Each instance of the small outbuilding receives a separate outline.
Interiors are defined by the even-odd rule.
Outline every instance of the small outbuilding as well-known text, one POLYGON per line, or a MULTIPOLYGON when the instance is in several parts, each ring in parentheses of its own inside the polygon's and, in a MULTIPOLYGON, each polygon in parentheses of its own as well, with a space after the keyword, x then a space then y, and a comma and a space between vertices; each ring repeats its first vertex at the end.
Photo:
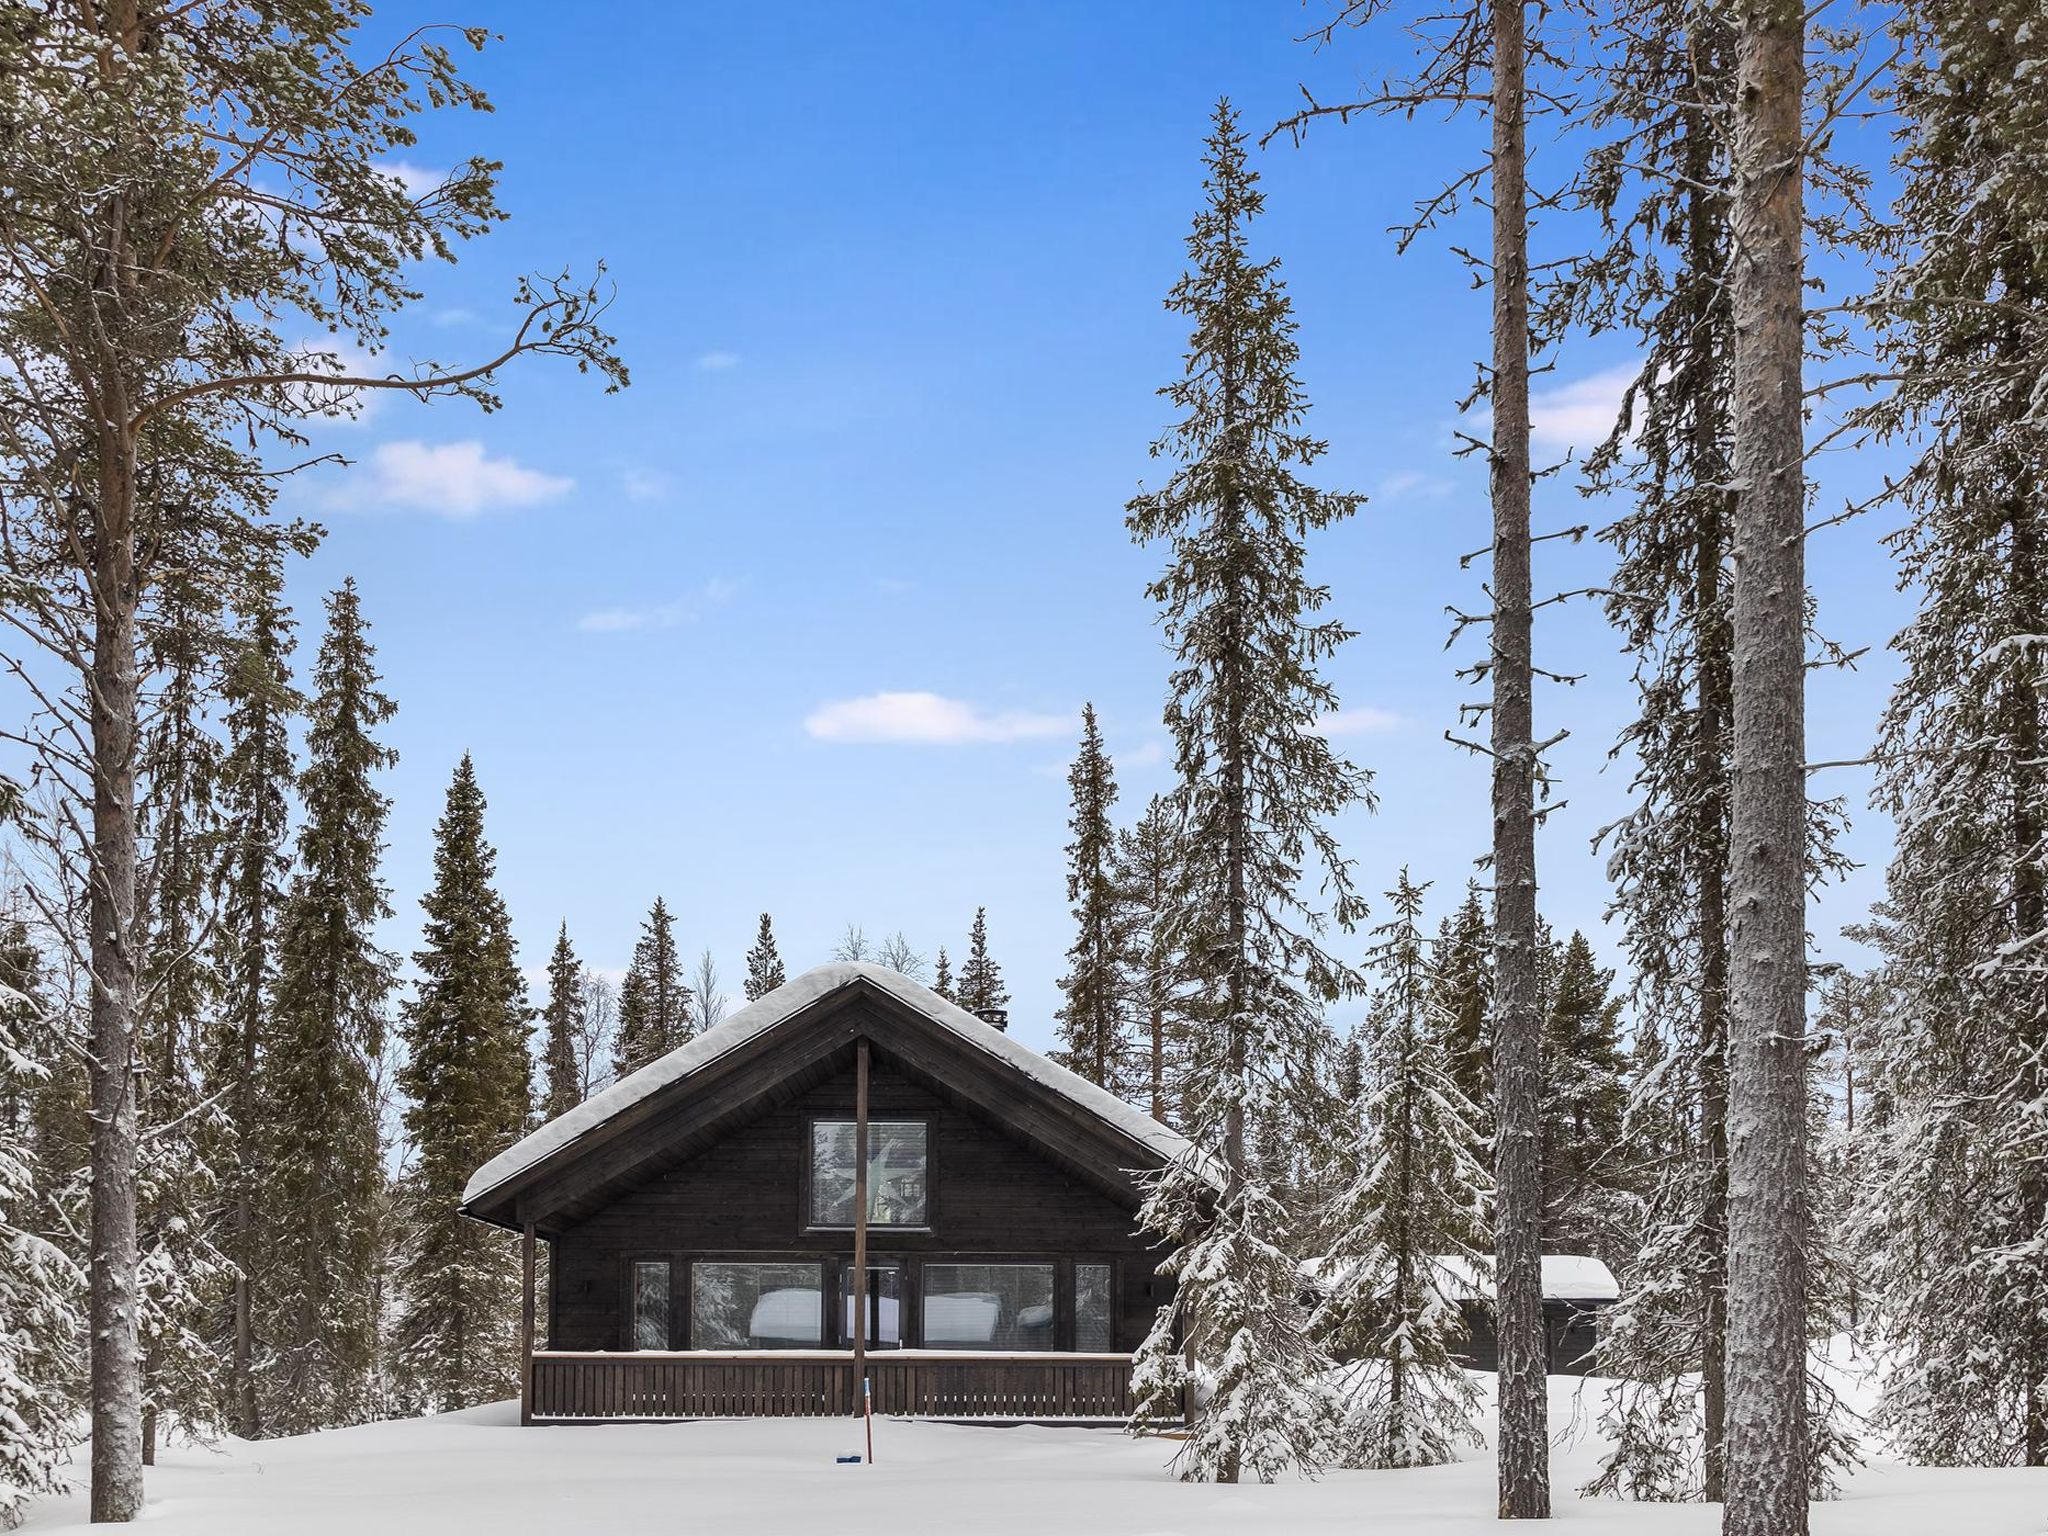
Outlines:
POLYGON ((521 1234, 526 1274, 522 1416, 527 1422, 850 1413, 870 1380, 877 1411, 950 1417, 1117 1419, 1131 1411, 1130 1358, 1172 1290, 1156 1268, 1166 1250, 1137 1225, 1143 1179, 1183 1151, 1178 1134, 1011 1038, 1002 1027, 881 966, 837 963, 811 970, 523 1139, 477 1171, 464 1193, 463 1213, 521 1234))

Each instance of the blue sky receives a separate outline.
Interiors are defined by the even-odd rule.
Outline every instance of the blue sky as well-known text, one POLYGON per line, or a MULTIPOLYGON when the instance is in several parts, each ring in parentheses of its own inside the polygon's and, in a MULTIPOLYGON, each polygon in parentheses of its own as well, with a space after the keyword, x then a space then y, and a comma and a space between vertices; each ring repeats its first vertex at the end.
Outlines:
MULTIPOLYGON (((1159 715, 1167 661, 1141 588, 1160 558, 1128 542, 1121 507, 1142 482, 1185 335, 1159 302, 1180 269, 1208 109, 1227 93, 1257 130, 1289 111, 1303 80, 1332 96, 1390 59, 1397 37, 1354 35, 1323 55, 1293 41, 1311 14, 1289 0, 1204 4, 551 5, 493 0, 482 18, 504 36, 470 67, 498 111, 435 121, 409 163, 431 172, 473 153, 503 161, 509 225, 423 278, 428 298, 396 328, 394 358, 468 359, 502 334, 517 273, 608 263, 632 389, 614 398, 546 359, 507 372, 502 413, 389 400, 319 439, 356 462, 295 483, 287 502, 330 530, 293 582, 309 669, 321 591, 353 573, 395 698, 390 942, 411 950, 445 780, 463 751, 474 752, 525 963, 537 969, 563 918, 587 961, 619 969, 652 896, 668 898, 688 952, 711 948, 734 995, 758 912, 771 911, 793 969, 823 959, 847 922, 958 953, 982 903, 1027 1042, 1049 1042, 1064 947, 1065 761, 1083 700, 1099 708, 1131 811, 1171 780, 1159 715)), ((1256 244, 1279 256, 1296 305, 1324 485, 1370 493, 1365 513, 1311 550, 1337 614, 1361 632, 1332 668, 1352 729, 1343 744, 1378 776, 1380 811, 1341 828, 1363 884, 1380 891, 1405 861, 1449 899, 1487 839, 1484 767, 1443 742, 1464 693, 1445 648, 1445 605, 1479 606, 1478 578, 1456 559, 1487 540, 1483 472, 1452 455, 1455 406, 1486 347, 1487 303, 1440 239, 1398 257, 1386 230, 1471 154, 1474 124, 1359 122, 1259 156, 1269 204, 1256 244)), ((1587 680, 1539 699, 1541 727, 1573 731, 1555 759, 1567 805, 1543 834, 1544 908, 1560 928, 1598 926, 1608 892, 1588 838, 1621 807, 1626 774, 1605 755, 1630 706, 1625 670, 1595 612, 1546 610, 1543 663, 1587 680)), ((1891 671, 1880 649, 1905 613, 1868 519, 1817 539, 1812 555, 1825 628, 1874 654, 1853 677, 1815 677, 1813 756, 1861 756, 1891 671)), ((1580 343, 1539 384, 1539 444, 1554 457, 1591 440, 1627 348, 1580 343)), ((1601 574, 1603 551, 1545 545, 1540 580, 1565 588, 1601 574)), ((1887 838, 1851 772, 1831 784, 1859 813, 1850 851, 1881 862, 1887 838)), ((1837 454, 1822 463, 1823 509, 1870 482, 1872 463, 1837 454)), ((1822 935, 1857 917, 1876 887, 1869 870, 1823 900, 1822 935)), ((1547 526, 1592 516, 1562 475, 1538 496, 1547 526)), ((375 21, 379 38, 444 12, 392 3, 375 21)), ((1537 173, 1564 169, 1546 143, 1537 173)))

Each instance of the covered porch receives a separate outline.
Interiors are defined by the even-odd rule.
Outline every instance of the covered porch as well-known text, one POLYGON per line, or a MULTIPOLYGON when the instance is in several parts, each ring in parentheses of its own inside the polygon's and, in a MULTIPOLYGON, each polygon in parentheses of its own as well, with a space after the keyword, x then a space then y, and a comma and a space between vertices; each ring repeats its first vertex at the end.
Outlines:
POLYGON ((1122 1422, 1131 1412, 1131 1355, 1115 1353, 1003 1353, 906 1350, 872 1352, 859 1359, 853 1351, 806 1350, 582 1352, 534 1350, 528 1360, 521 1420, 532 1424, 754 1416, 781 1417, 843 1416, 860 1412, 862 1374, 871 1382, 875 1413, 947 1419, 1122 1422))

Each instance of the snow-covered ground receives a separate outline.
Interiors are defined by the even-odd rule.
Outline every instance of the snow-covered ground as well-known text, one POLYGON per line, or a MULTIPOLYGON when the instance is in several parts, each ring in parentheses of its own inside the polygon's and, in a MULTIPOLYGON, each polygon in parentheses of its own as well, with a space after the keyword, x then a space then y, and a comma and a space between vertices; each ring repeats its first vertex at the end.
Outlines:
MULTIPOLYGON (((502 1536, 643 1536, 654 1531, 761 1536, 829 1531, 835 1535, 1068 1536, 1090 1531, 1126 1536, 1308 1536, 1321 1532, 1399 1536, 1496 1532, 1490 1458, 1418 1471, 1330 1473, 1317 1481, 1231 1488, 1174 1483, 1163 1469, 1172 1445, 1104 1430, 962 1426, 878 1420, 875 1465, 836 1465, 834 1456, 861 1448, 858 1422, 797 1419, 520 1429, 512 1405, 273 1441, 170 1450, 149 1477, 146 1528, 156 1536, 502 1536)), ((1876 1461, 1855 1476, 1842 1499, 1814 1510, 1816 1536, 2037 1536, 2048 1531, 2048 1471, 1927 1470, 1876 1461)), ((1718 1532, 1718 1508, 1560 1499, 1559 1523, 1622 1536, 1718 1532)), ((1596 1452, 1584 1431, 1593 1401, 1574 1416, 1573 1382, 1554 1382, 1558 1488, 1583 1483, 1596 1452)), ((27 1526, 38 1533, 84 1526, 84 1499, 77 1497, 38 1504, 27 1526)))

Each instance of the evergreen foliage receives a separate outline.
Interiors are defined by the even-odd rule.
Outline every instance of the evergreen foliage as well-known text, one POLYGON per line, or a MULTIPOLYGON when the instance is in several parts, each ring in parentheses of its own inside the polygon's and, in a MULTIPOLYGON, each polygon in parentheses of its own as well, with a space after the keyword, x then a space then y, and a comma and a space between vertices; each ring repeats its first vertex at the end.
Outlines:
POLYGON ((403 1119, 415 1153, 400 1194, 406 1234, 396 1282, 401 1304, 391 1345, 400 1402, 410 1411, 443 1412, 511 1395, 518 1388, 518 1315, 520 1279, 515 1249, 507 1235, 456 1214, 469 1175, 525 1132, 530 1108, 529 1010, 507 912, 494 884, 496 855, 484 835, 485 802, 467 754, 455 772, 436 834, 434 885, 421 902, 425 917, 422 948, 412 956, 421 978, 402 1018, 408 1056, 398 1081, 410 1100, 403 1119))
POLYGON ((1128 924, 1116 867, 1117 841, 1110 814, 1118 796, 1115 778, 1091 702, 1084 707, 1082 742, 1068 774, 1071 799, 1069 827, 1067 892, 1077 932, 1067 953, 1068 969, 1060 984, 1064 1001, 1056 1017, 1062 1046, 1057 1058, 1072 1070, 1115 1093, 1123 1090, 1127 1075, 1128 924))
POLYGON ((585 1005, 583 969, 575 955, 564 920, 548 965, 548 993, 543 1015, 545 1022, 543 1057, 543 1096, 539 1114, 544 1121, 558 1117, 582 1102, 584 1096, 577 1055, 577 1041, 584 1027, 583 1012, 585 1005))
POLYGON ((1883 1095, 1859 1128, 1858 1269, 1877 1292, 1877 1324, 1886 1366, 1878 1423, 1911 1458, 1940 1463, 2048 1465, 2048 1003, 2044 1003, 2044 935, 2048 935, 2048 783, 2042 679, 2048 665, 2048 195, 2048 28, 2028 0, 1932 0, 1897 16, 1896 102, 1906 125, 1891 269, 1873 297, 1884 361, 1901 379, 1876 421, 1917 451, 1894 496, 1910 520, 1893 539, 1902 585, 1918 594, 1918 612, 1893 644, 1905 668, 1880 725, 1878 802, 1898 827, 1879 937, 1888 1003, 1863 1073, 1883 1095))
POLYGON ((1574 931, 1558 958, 1545 1021, 1542 1119, 1544 1156, 1545 1244, 1549 1251, 1619 1257, 1615 1244, 1630 1223, 1621 1141, 1628 1094, 1620 1037, 1621 999, 1610 995, 1614 971, 1599 967, 1582 932, 1574 931))
POLYGON ((1371 1084, 1357 1107, 1351 1178, 1322 1215, 1329 1235, 1316 1326, 1327 1349, 1349 1362, 1338 1377, 1345 1401, 1332 1455, 1340 1466, 1423 1467, 1454 1460, 1461 1444, 1476 1444, 1480 1391, 1454 1357, 1467 1331, 1459 1303, 1473 1295, 1473 1280, 1490 1272, 1489 1178, 1474 1107, 1454 1083, 1431 1011, 1435 990, 1421 924, 1424 892, 1404 872, 1389 896, 1392 916, 1375 930, 1366 965, 1377 981, 1366 1027, 1371 1084))
POLYGON ((1006 1008, 1011 1000, 1000 967, 989 952, 985 908, 978 907, 971 927, 967 957, 960 970, 955 999, 959 1006, 971 1012, 1006 1008))
POLYGON ((671 915, 663 899, 657 895, 634 949, 630 965, 620 988, 617 1031, 614 1042, 614 1078, 622 1078, 687 1042, 697 1032, 691 992, 685 983, 671 915))
POLYGON ((1130 1008, 1139 1037, 1140 1069, 1132 1074, 1136 1101, 1145 1104, 1155 1119, 1178 1128, 1185 1124, 1197 997, 1193 987, 1187 935, 1178 918, 1185 862, 1183 841, 1175 805, 1169 797, 1154 796, 1135 825, 1118 835, 1116 866, 1120 900, 1128 927, 1130 1008))
POLYGON ((1432 964, 1433 1018, 1437 1020, 1448 1071, 1461 1093, 1479 1112, 1481 1129, 1490 1130, 1493 1089, 1490 1040, 1492 939, 1490 920, 1476 880, 1468 883, 1465 900, 1439 927, 1432 964))
POLYGON ((213 941, 219 993, 203 1064, 205 1096, 221 1107, 211 1161, 221 1183, 221 1250, 234 1271, 214 1325, 218 1351, 229 1362, 224 1397, 227 1421, 238 1435, 252 1440, 262 1433, 255 1380, 253 1281, 261 1266, 262 1226, 270 1208, 265 1198, 262 1083, 258 1074, 277 970, 278 931, 289 867, 288 836, 296 776, 290 724, 303 703, 291 682, 294 623, 272 583, 258 591, 222 685, 228 743, 218 779, 223 841, 213 941))
POLYGON ((1188 1129, 1194 1152, 1170 1165, 1149 1193, 1142 1219, 1177 1246, 1161 1266, 1178 1284, 1136 1360, 1137 1423, 1178 1416, 1188 1372, 1176 1339, 1184 1327, 1208 1369, 1213 1395, 1176 1461, 1183 1478, 1237 1481, 1242 1472, 1265 1481, 1319 1458, 1327 1422, 1317 1379, 1328 1362, 1305 1326, 1289 1215, 1253 1165, 1259 1128, 1284 1115, 1286 1098, 1315 1084, 1325 1040, 1320 1007, 1355 988, 1358 978, 1319 943, 1329 919, 1349 928, 1363 911, 1325 821, 1366 796, 1366 777, 1336 756, 1315 725, 1337 702, 1316 668, 1349 634, 1339 623, 1314 618, 1328 594, 1304 576, 1304 537, 1351 514, 1358 498, 1315 490, 1295 475, 1324 449, 1299 429, 1306 403, 1296 377, 1295 323, 1274 262, 1251 259, 1247 227, 1264 205, 1232 107, 1219 103, 1205 154, 1207 199, 1187 243, 1190 266, 1166 301, 1194 327, 1183 376, 1163 391, 1181 415, 1153 449, 1177 464, 1166 484, 1131 501, 1126 522, 1136 540, 1169 545, 1167 569, 1150 587, 1175 658, 1165 719, 1176 745, 1184 867, 1172 924, 1189 951, 1194 985, 1214 1002, 1198 1033, 1188 1129), (1331 911, 1310 910, 1300 895, 1305 863, 1320 865, 1331 911))
POLYGON ((266 1433, 289 1434, 364 1421, 380 1413, 378 1292, 385 1245, 383 1144, 375 1080, 384 1045, 396 958, 376 944, 375 928, 393 913, 379 870, 390 803, 375 781, 397 758, 375 735, 396 713, 382 689, 354 581, 346 580, 326 601, 327 624, 315 665, 299 794, 305 811, 297 842, 297 864, 277 935, 278 972, 262 1048, 263 1217, 258 1271, 252 1276, 259 1419, 266 1433))
MULTIPOLYGON (((756 941, 746 954, 747 974, 743 989, 746 999, 751 1002, 784 985, 787 979, 783 962, 778 950, 769 913, 763 912, 760 917, 756 941)), ((945 958, 941 950, 940 962, 943 969, 945 958)))
POLYGON ((956 990, 950 961, 946 949, 941 945, 938 950, 935 963, 932 990, 943 999, 950 1002, 957 1002, 956 990))

